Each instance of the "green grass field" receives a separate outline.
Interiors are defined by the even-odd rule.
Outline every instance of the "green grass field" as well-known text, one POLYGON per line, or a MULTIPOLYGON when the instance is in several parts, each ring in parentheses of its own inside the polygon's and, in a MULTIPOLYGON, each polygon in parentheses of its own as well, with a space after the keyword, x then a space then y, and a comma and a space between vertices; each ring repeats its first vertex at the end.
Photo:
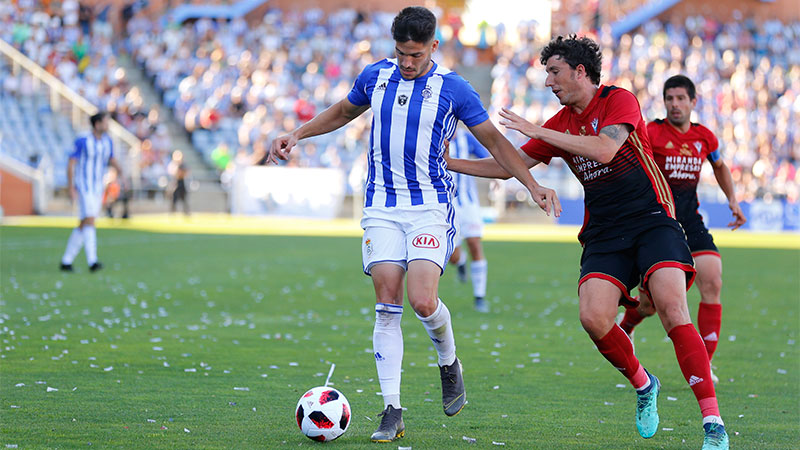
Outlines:
MULTIPOLYGON (((370 279, 362 274, 358 238, 168 234, 112 229, 99 229, 99 254, 107 268, 96 274, 87 273, 83 253, 77 258, 75 274, 62 274, 56 269, 69 232, 66 228, 0 227, 0 335, 3 339, 0 363, 0 445, 35 448, 273 448, 325 445, 334 448, 376 448, 369 440, 382 406, 371 350, 374 299, 370 279), (331 382, 349 398, 354 415, 347 434, 331 444, 316 444, 299 433, 293 415, 297 400, 307 388, 323 384, 331 362, 337 365, 331 382)), ((435 355, 425 331, 408 308, 404 318, 405 353, 402 392, 407 437, 383 447, 426 449, 468 447, 467 436, 479 447, 570 449, 579 448, 700 448, 702 440, 699 409, 679 370, 672 346, 658 320, 650 318, 636 330, 636 350, 644 366, 659 376, 664 386, 660 400, 661 429, 653 439, 640 439, 633 423, 635 396, 627 381, 602 358, 578 323, 576 284, 580 246, 576 243, 486 242, 492 312, 482 316, 471 309, 471 286, 459 284, 451 271, 442 278, 440 295, 452 312, 459 356, 463 360, 469 403, 456 418, 443 415, 435 355)), ((800 251, 724 248, 723 336, 714 362, 721 380, 716 390, 733 449, 797 448, 800 434, 800 251)), ((692 289, 689 302, 694 316, 699 296, 692 289)))

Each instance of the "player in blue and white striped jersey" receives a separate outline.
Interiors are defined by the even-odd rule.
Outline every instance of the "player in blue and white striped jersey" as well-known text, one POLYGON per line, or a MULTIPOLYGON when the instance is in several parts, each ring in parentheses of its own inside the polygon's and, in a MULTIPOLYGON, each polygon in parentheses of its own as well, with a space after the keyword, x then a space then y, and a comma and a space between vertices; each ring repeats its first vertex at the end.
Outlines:
POLYGON ((104 178, 107 167, 110 165, 116 169, 118 174, 122 174, 121 168, 114 157, 112 139, 107 135, 109 115, 103 111, 90 117, 92 132, 75 140, 75 150, 70 155, 67 172, 71 201, 78 201, 80 221, 79 226, 72 230, 60 267, 62 271, 73 271, 72 263, 82 247, 85 247, 87 262, 92 273, 103 267, 97 259, 96 231, 94 221, 100 210, 104 188, 104 178))
MULTIPOLYGON (((480 312, 489 312, 489 304, 485 301, 488 271, 488 263, 485 258, 481 241, 483 229, 483 224, 477 187, 474 177, 452 171, 457 188, 455 202, 461 241, 456 247, 449 261, 457 264, 458 277, 462 282, 466 282, 466 272, 467 252, 462 249, 461 243, 465 242, 471 256, 470 275, 473 287, 474 301, 474 308, 480 312)), ((489 153, 474 136, 459 129, 449 143, 449 154, 451 158, 462 159, 490 157, 489 153)))
POLYGON ((380 386, 384 401, 381 424, 370 439, 375 442, 391 442, 405 433, 400 402, 400 382, 403 347, 401 322, 406 272, 409 303, 427 331, 438 354, 444 411, 449 417, 457 414, 466 402, 460 362, 456 356, 450 313, 438 296, 438 284, 454 245, 457 234, 453 201, 455 185, 443 158, 446 142, 451 139, 459 121, 463 122, 498 161, 527 187, 538 204, 548 212, 560 213, 560 205, 554 191, 538 185, 512 145, 490 121, 477 93, 462 77, 432 61, 432 55, 437 49, 435 16, 424 7, 407 7, 395 17, 392 27, 396 58, 383 60, 367 66, 357 78, 349 95, 290 133, 272 141, 267 161, 272 164, 285 159, 299 140, 337 130, 371 108, 373 116, 368 155, 368 167, 362 225, 365 231, 362 242, 363 271, 372 277, 376 298, 376 318, 373 336, 373 346, 380 386))

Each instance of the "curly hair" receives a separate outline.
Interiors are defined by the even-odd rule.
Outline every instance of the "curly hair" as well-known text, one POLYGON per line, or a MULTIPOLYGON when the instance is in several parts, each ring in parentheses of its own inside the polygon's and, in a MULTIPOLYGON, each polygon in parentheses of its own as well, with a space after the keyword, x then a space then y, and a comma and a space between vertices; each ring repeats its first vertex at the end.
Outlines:
POLYGON ((420 43, 428 43, 434 38, 436 29, 436 18, 432 12, 426 8, 419 6, 405 7, 394 19, 391 28, 393 39, 397 42, 405 42, 412 41, 420 43))
POLYGON ((552 56, 560 56, 572 69, 576 69, 578 65, 583 65, 591 81, 596 85, 600 84, 602 53, 597 43, 588 37, 578 37, 574 33, 566 37, 559 36, 551 40, 542 51, 540 61, 544 66, 552 56))

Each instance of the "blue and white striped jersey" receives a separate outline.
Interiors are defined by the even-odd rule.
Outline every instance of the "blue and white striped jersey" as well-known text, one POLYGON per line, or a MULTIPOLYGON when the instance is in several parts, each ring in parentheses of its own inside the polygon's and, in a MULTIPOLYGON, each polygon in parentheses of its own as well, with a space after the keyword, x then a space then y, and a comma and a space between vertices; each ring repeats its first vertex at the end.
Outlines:
MULTIPOLYGON (((489 157, 490 153, 472 134, 464 130, 458 130, 450 142, 449 147, 450 157, 458 159, 481 158, 489 157)), ((479 201, 476 183, 472 176, 452 172, 456 185, 456 204, 461 205, 472 204, 479 205, 479 201)))
POLYGON ((105 133, 99 140, 91 133, 76 139, 75 144, 75 149, 70 156, 71 160, 76 158, 77 162, 74 168, 73 181, 75 188, 79 191, 85 193, 102 193, 104 186, 104 182, 103 178, 110 159, 113 157, 113 145, 110 137, 105 133))
POLYGON ((452 138, 459 120, 470 127, 488 120, 488 114, 481 104, 480 97, 468 82, 454 72, 434 64, 432 69, 424 76, 411 80, 402 79, 396 59, 385 59, 366 67, 357 78, 347 99, 356 106, 371 105, 373 118, 368 155, 368 170, 365 194, 365 207, 377 206, 390 207, 452 202, 455 186, 443 160, 444 141, 452 138))

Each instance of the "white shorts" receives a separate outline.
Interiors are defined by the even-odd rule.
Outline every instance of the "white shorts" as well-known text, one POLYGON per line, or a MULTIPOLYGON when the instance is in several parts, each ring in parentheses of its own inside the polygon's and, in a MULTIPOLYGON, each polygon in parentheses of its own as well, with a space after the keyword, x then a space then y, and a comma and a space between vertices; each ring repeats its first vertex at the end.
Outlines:
POLYGON ((478 238, 482 237, 483 227, 483 222, 479 204, 471 203, 466 203, 462 205, 456 205, 456 213, 458 221, 460 235, 461 239, 472 238, 478 238))
POLYGON ((80 219, 82 220, 89 217, 93 218, 97 218, 102 204, 102 200, 103 192, 98 193, 86 192, 78 190, 77 193, 80 219))
POLYGON ((409 261, 422 259, 432 261, 440 267, 443 273, 447 263, 453 251, 458 232, 455 223, 455 210, 451 204, 435 204, 406 207, 370 207, 364 208, 361 226, 365 230, 362 240, 363 271, 370 276, 372 266, 379 263, 392 263, 407 269, 409 261))

